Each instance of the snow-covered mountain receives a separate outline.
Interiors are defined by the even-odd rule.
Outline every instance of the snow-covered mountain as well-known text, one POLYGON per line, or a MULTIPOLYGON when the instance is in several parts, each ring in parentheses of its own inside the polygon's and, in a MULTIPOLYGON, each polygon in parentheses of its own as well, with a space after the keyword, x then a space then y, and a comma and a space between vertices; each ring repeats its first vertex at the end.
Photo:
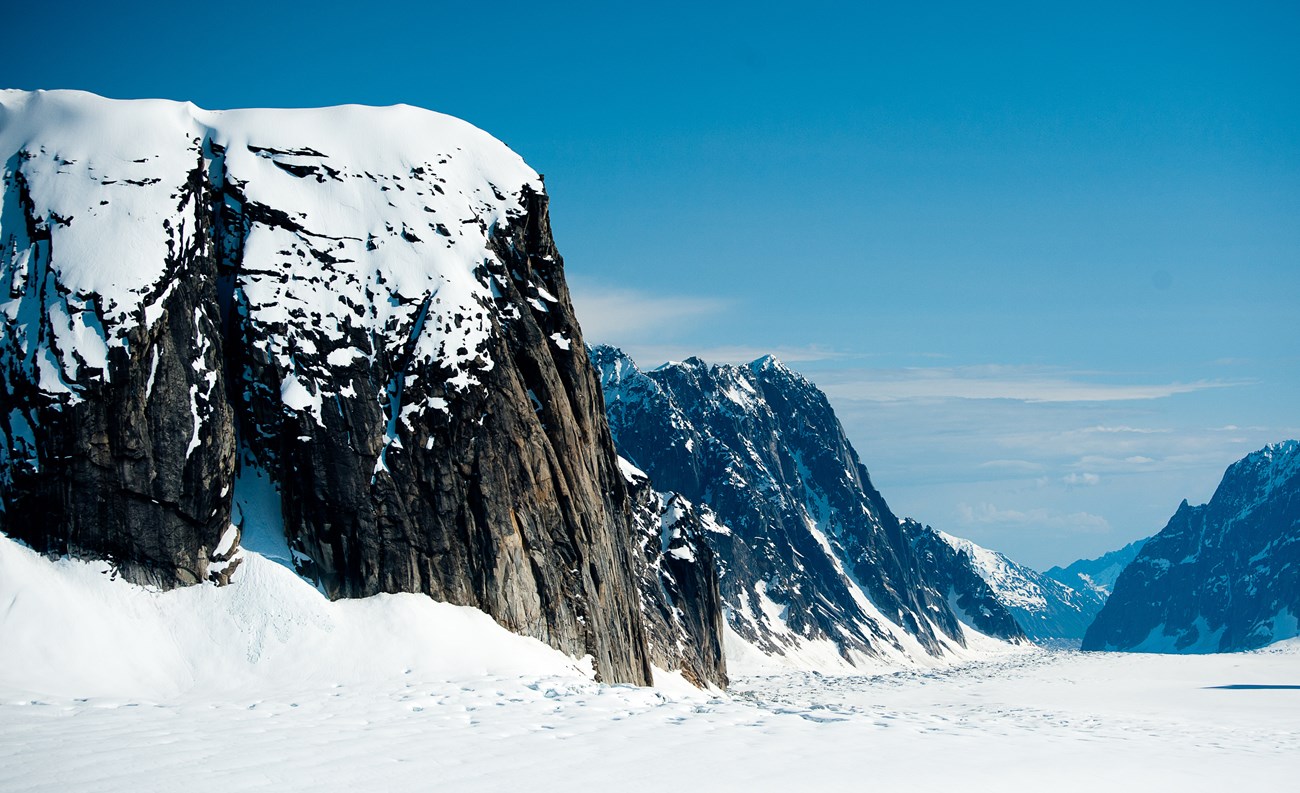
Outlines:
POLYGON ((1083 649, 1158 652, 1216 652, 1251 649, 1300 634, 1300 442, 1290 440, 1257 451, 1230 466, 1208 504, 1192 507, 1184 500, 1165 528, 1145 543, 1133 561, 1120 573, 1110 597, 1085 635, 1083 649))
MULTIPOLYGON (((854 661, 871 658, 911 660, 945 656, 966 645, 967 633, 943 593, 930 580, 899 522, 872 484, 822 392, 771 356, 744 366, 708 365, 695 357, 645 373, 616 347, 593 348, 591 358, 600 371, 610 425, 620 452, 662 487, 709 509, 714 520, 705 530, 718 559, 722 597, 729 627, 741 641, 766 653, 794 659, 818 657, 854 661)), ((1010 624, 1006 638, 1022 635, 1010 624)))
POLYGON ((1079 591, 1092 591, 1098 594, 1103 600, 1109 596, 1120 573, 1135 557, 1149 538, 1142 538, 1114 551, 1109 552, 1093 559, 1079 559, 1065 567, 1053 566, 1043 574, 1079 591))
POLYGON ((946 593, 948 604, 961 621, 984 633, 1014 641, 1020 641, 1028 638, 1016 617, 992 582, 985 577, 985 570, 978 565, 970 552, 958 543, 967 543, 909 518, 901 520, 903 530, 914 550, 929 582, 942 593, 946 593))
POLYGON ((926 538, 927 533, 952 548, 977 576, 989 586, 996 602, 1008 611, 1016 623, 1028 637, 1037 643, 1077 647, 1089 625, 1104 602, 1104 597, 1090 590, 1076 590, 1052 578, 1012 561, 1003 554, 980 546, 967 540, 909 522, 910 534, 926 538))
POLYGON ((540 177, 503 144, 463 121, 413 107, 206 111, 191 104, 157 100, 115 101, 73 91, 0 92, 0 152, 3 168, 0 334, 0 528, 41 551, 107 559, 130 580, 170 586, 237 577, 243 535, 285 540, 296 567, 334 597, 410 591, 485 610, 503 625, 576 656, 590 655, 603 680, 647 683, 650 669, 636 550, 638 532, 548 222, 547 200, 540 177))

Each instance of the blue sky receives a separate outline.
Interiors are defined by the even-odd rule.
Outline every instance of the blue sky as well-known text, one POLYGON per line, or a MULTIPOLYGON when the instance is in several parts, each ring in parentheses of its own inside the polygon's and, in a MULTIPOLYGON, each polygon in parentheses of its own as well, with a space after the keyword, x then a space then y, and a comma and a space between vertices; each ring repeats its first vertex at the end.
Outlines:
POLYGON ((1262 444, 1300 434, 1300 8, 1291 3, 883 4, 659 4, 633 9, 597 4, 229 3, 192 6, 70 4, 46 32, 8 38, 3 82, 14 87, 82 88, 110 96, 187 98, 206 108, 408 102, 464 117, 506 141, 547 177, 555 229, 588 339, 622 344, 645 366, 693 354, 721 362, 775 352, 826 389, 876 483, 896 510, 1041 566, 1099 553, 1160 529, 1180 500, 1206 501, 1227 464, 1262 444))

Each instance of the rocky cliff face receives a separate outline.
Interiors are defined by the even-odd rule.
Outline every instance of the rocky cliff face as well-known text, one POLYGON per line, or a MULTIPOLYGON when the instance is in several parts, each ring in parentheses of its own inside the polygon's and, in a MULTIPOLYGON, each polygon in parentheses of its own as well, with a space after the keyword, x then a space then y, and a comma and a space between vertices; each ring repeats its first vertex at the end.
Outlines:
POLYGON ((616 348, 597 347, 591 357, 600 370, 610 424, 620 453, 649 474, 656 485, 709 508, 720 525, 706 536, 718 558, 722 595, 729 626, 740 638, 766 653, 795 657, 830 650, 851 661, 863 656, 902 659, 941 655, 965 642, 965 634, 945 595, 932 585, 897 519, 874 488, 821 391, 774 359, 765 357, 747 366, 710 366, 695 358, 645 373, 616 348))
POLYGON ((1300 634, 1300 442, 1288 441, 1257 451, 1229 467, 1209 503, 1194 508, 1184 501, 1164 529, 1148 540, 1115 582, 1114 590, 1086 634, 1082 649, 1158 652, 1216 652, 1251 649, 1300 634))
MULTIPOLYGON (((234 465, 233 413, 225 397, 220 314, 217 301, 218 257, 211 234, 210 199, 201 156, 178 137, 161 151, 148 140, 129 156, 89 160, 102 132, 85 118, 67 118, 64 102, 16 92, 4 92, 0 152, 5 157, 3 210, 0 214, 0 284, 8 295, 2 307, 0 421, 6 440, 0 461, 4 529, 38 548, 57 553, 88 553, 113 559, 121 573, 134 580, 166 586, 206 580, 214 554, 231 551, 229 485, 234 465)), ((135 131, 116 130, 123 139, 135 131)))
POLYGON ((681 672, 686 679, 699 686, 710 684, 724 688, 728 681, 723 645, 723 607, 719 593, 716 558, 706 540, 707 533, 723 531, 707 508, 695 506, 676 493, 657 493, 646 474, 620 458, 621 467, 631 495, 639 550, 642 614, 646 624, 651 662, 660 669, 681 672))
POLYGON ((107 556, 130 578, 165 585, 228 579, 238 559, 238 527, 231 524, 237 457, 271 472, 281 494, 285 531, 301 570, 335 597, 410 590, 485 610, 506 626, 575 655, 590 655, 604 680, 647 683, 650 675, 628 498, 548 224, 546 198, 539 177, 502 144, 461 121, 409 107, 215 112, 163 101, 115 102, 76 92, 3 92, 0 149, 4 157, 3 241, 4 331, 0 338, 3 529, 43 550, 107 556))

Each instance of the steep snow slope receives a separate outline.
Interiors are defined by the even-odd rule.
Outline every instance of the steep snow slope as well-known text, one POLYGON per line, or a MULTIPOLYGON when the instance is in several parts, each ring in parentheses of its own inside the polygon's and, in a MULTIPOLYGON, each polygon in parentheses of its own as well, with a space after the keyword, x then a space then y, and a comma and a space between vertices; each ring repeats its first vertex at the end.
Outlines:
MULTIPOLYGON (((107 101, 82 92, 0 92, 0 150, 7 159, 6 222, 14 299, 5 306, 6 317, 21 329, 13 361, 46 394, 74 404, 93 382, 111 381, 110 349, 128 346, 128 334, 160 311, 182 249, 204 245, 194 180, 210 175, 214 188, 238 188, 225 199, 247 205, 246 225, 218 243, 241 247, 241 294, 253 324, 280 332, 259 335, 255 347, 281 369, 283 403, 320 421, 322 404, 345 387, 325 366, 305 364, 298 353, 326 349, 336 367, 386 352, 454 370, 447 383, 452 391, 480 385, 479 374, 495 365, 485 349, 493 319, 483 309, 493 288, 474 272, 495 254, 490 230, 526 213, 524 191, 542 192, 539 176, 503 144, 459 119, 412 107, 206 111, 189 104, 158 100, 107 101), (33 333, 40 318, 49 318, 48 333, 33 333)), ((399 418, 408 424, 439 404, 406 405, 399 418)), ((545 299, 534 284, 532 299, 545 299)))
POLYGON ((331 602, 284 566, 248 552, 238 584, 227 587, 204 585, 163 592, 117 579, 108 563, 46 558, 0 534, 0 603, 8 604, 0 616, 0 687, 7 699, 19 695, 173 700, 189 696, 226 697, 252 692, 281 692, 400 679, 416 673, 425 679, 474 678, 485 674, 591 676, 590 659, 580 662, 531 639, 508 632, 479 610, 436 602, 421 594, 397 594, 331 602))
POLYGON ((1265 447, 1230 466, 1208 504, 1192 507, 1184 500, 1166 527, 1149 540, 1116 580, 1114 591, 1088 630, 1083 649, 1197 653, 1251 649, 1300 635, 1300 442, 1291 440, 1265 447))

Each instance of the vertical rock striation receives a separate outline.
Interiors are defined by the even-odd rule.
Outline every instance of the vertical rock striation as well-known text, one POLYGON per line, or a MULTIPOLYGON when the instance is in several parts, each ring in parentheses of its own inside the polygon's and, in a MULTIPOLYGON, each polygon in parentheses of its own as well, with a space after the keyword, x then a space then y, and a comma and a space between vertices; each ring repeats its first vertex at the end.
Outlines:
POLYGON ((719 591, 717 561, 706 539, 707 533, 721 530, 708 508, 695 506, 677 493, 656 493, 648 477, 625 460, 619 460, 631 495, 641 554, 641 607, 649 637, 649 650, 652 664, 667 671, 677 671, 697 686, 713 685, 725 689, 728 679, 723 644, 723 606, 719 591))

